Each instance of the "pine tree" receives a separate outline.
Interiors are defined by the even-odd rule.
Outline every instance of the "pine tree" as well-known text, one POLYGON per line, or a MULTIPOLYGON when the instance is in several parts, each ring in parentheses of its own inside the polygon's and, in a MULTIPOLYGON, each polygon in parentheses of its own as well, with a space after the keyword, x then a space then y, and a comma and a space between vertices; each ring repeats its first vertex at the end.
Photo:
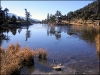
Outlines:
POLYGON ((14 24, 15 22, 16 24, 17 18, 13 15, 11 19, 11 20, 14 24))
POLYGON ((18 17, 18 21, 21 21, 21 19, 22 18, 18 17))
POLYGON ((29 13, 25 7, 25 11, 26 15, 25 13, 26 17, 26 21, 29 22, 31 14, 30 16, 30 11, 29 13))
POLYGON ((5 18, 7 18, 9 10, 10 9, 6 8, 4 10, 5 14, 5 18))
POLYGON ((47 17, 47 22, 49 22, 50 17, 48 12, 47 17))

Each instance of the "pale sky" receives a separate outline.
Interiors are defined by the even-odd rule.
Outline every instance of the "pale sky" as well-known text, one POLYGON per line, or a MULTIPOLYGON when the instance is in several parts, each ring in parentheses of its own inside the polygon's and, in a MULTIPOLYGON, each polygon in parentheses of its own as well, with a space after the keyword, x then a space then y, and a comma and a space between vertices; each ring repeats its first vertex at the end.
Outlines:
POLYGON ((83 7, 87 5, 92 2, 93 2, 93 0, 89 0, 85 1, 87 0, 80 1, 82 0, 78 1, 80 0, 74 1, 76 0, 70 1, 15 1, 11 0, 13 1, 1 1, 1 3, 2 9, 7 8, 9 9, 9 13, 13 13, 19 16, 21 16, 25 17, 25 9, 24 11, 25 8, 29 11, 32 16, 31 18, 38 19, 38 20, 42 20, 46 18, 47 17, 47 13, 56 14, 54 13, 58 10, 61 11, 62 15, 64 15, 68 13, 70 11, 74 11, 83 7))

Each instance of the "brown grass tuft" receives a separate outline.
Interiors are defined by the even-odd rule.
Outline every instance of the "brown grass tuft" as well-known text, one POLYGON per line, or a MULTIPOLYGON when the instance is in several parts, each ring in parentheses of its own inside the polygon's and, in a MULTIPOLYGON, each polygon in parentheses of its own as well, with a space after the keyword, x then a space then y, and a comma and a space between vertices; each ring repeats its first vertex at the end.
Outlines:
POLYGON ((7 50, 4 50, 1 46, 0 49, 0 55, 1 53, 0 62, 1 62, 0 65, 1 65, 0 72, 1 75, 18 75, 19 73, 20 68, 25 65, 28 66, 34 65, 34 56, 38 56, 40 58, 42 55, 42 58, 46 58, 47 56, 47 52, 45 50, 41 49, 41 48, 36 50, 32 50, 28 47, 24 47, 22 50, 20 46, 18 43, 16 45, 12 44, 8 46, 7 50))
POLYGON ((5 52, 4 48, 0 47, 0 61, 1 61, 5 54, 5 52))
POLYGON ((98 34, 95 39, 97 51, 100 52, 100 34, 98 34))
POLYGON ((5 52, 4 48, 0 47, 0 53, 5 53, 5 52))
POLYGON ((99 56, 100 58, 100 33, 96 36, 95 40, 96 44, 96 49, 99 56))
POLYGON ((29 49, 31 48, 25 47, 23 49, 23 53, 24 55, 23 56, 24 60, 23 61, 24 65, 28 65, 29 66, 33 64, 34 62, 34 56, 32 50, 29 49), (28 63, 29 62, 31 63, 28 63))
POLYGON ((38 50, 37 48, 37 55, 39 59, 45 59, 43 60, 47 59, 47 51, 42 49, 43 48, 39 48, 38 50))
POLYGON ((19 51, 21 49, 19 44, 17 42, 16 44, 16 51, 19 51))

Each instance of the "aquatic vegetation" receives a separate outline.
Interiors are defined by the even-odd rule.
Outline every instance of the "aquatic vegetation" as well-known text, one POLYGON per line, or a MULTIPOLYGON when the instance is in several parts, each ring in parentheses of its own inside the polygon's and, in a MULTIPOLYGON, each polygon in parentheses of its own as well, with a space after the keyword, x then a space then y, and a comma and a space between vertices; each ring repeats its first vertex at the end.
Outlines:
POLYGON ((16 75, 19 74, 20 68, 23 66, 29 66, 34 65, 34 56, 36 56, 42 54, 43 57, 43 54, 45 59, 47 55, 46 53, 47 53, 45 50, 41 49, 38 50, 38 48, 36 52, 36 50, 32 50, 28 47, 21 48, 19 44, 17 43, 16 45, 12 44, 11 43, 5 51, 4 48, 0 47, 0 56, 1 54, 0 61, 1 62, 0 65, 1 65, 0 72, 1 75, 14 75, 12 74, 16 75))
POLYGON ((23 49, 23 58, 24 58, 22 62, 23 62, 24 65, 31 66, 34 62, 34 52, 33 52, 29 49, 31 48, 25 47, 23 49))
POLYGON ((99 56, 100 58, 100 33, 96 36, 95 40, 96 44, 96 49, 99 56))
POLYGON ((43 48, 40 48, 35 51, 37 51, 37 55, 39 59, 43 59, 46 60, 47 58, 47 51, 42 49, 43 48))
POLYGON ((100 34, 98 34, 95 39, 96 43, 97 52, 100 52, 100 34))

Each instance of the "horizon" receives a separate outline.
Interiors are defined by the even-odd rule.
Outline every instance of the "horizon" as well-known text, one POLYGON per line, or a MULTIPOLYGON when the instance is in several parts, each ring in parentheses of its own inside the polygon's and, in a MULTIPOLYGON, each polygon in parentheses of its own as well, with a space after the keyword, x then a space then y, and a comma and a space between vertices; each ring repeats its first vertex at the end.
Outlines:
POLYGON ((84 7, 84 6, 88 5, 88 4, 93 2, 93 0, 91 1, 1 1, 1 5, 2 9, 7 8, 9 9, 9 12, 7 13, 12 13, 18 15, 16 16, 20 16, 25 17, 25 9, 24 11, 25 7, 29 13, 30 11, 30 15, 31 13, 32 17, 30 17, 38 20, 43 20, 47 18, 47 14, 49 13, 50 14, 55 14, 57 10, 61 11, 62 15, 66 15, 65 14, 67 15, 68 12, 77 10, 84 7))

